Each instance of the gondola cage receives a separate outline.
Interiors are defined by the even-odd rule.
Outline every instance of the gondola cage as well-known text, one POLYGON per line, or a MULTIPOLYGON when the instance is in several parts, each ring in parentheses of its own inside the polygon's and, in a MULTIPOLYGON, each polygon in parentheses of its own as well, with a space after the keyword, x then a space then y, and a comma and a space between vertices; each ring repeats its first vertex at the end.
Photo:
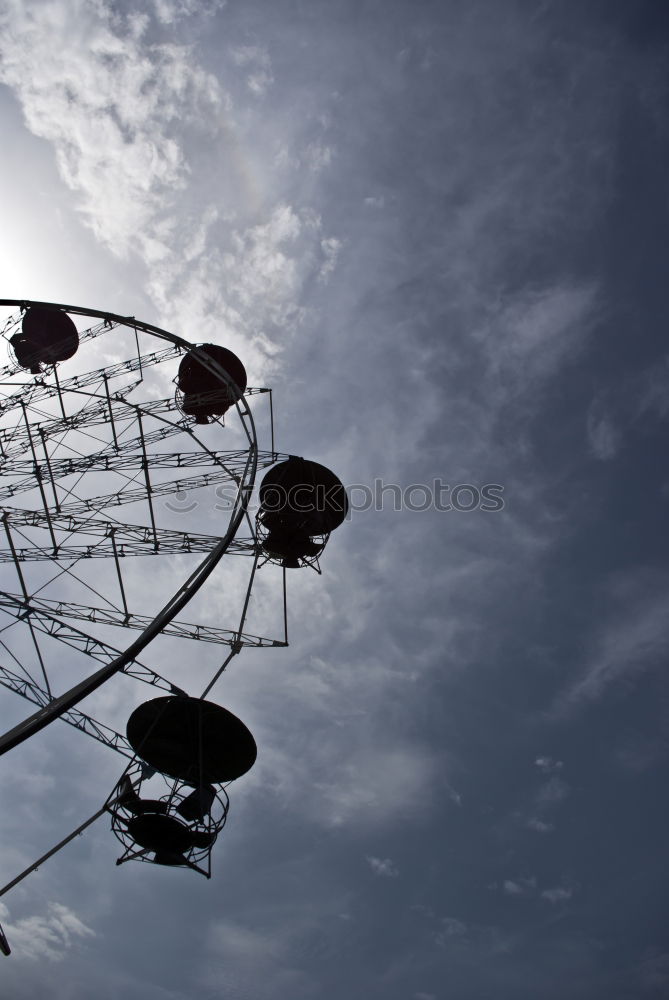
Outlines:
POLYGON ((127 737, 137 755, 123 774, 110 798, 109 810, 112 817, 112 829, 125 849, 117 864, 132 860, 193 869, 209 878, 211 874, 211 850, 227 819, 229 801, 224 786, 248 771, 256 760, 256 745, 251 733, 237 717, 222 707, 202 699, 178 695, 154 699, 139 706, 128 720, 127 737))
POLYGON ((196 423, 205 424, 222 417, 233 404, 243 396, 247 386, 247 373, 241 361, 231 350, 215 344, 198 344, 198 350, 204 352, 210 360, 219 365, 229 380, 224 384, 220 376, 207 368, 193 350, 189 351, 181 361, 176 379, 177 390, 176 399, 178 407, 184 415, 194 417, 196 423))
POLYGON ((343 523, 348 511, 348 501, 344 486, 333 472, 320 464, 294 455, 270 469, 264 477, 259 490, 260 506, 257 517, 257 529, 261 547, 267 559, 288 568, 311 566, 320 572, 319 559, 333 530, 343 523))
POLYGON ((13 335, 9 341, 18 366, 35 374, 39 374, 47 368, 74 356, 79 347, 79 336, 75 324, 68 314, 62 310, 48 309, 32 306, 25 310, 22 320, 21 330, 13 335))

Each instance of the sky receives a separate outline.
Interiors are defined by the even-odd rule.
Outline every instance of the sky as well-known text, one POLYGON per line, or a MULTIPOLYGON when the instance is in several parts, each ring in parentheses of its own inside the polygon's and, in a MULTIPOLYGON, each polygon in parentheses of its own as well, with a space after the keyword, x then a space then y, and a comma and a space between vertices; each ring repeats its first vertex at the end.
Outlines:
MULTIPOLYGON (((156 1000, 496 999, 651 1000, 669 991, 666 854, 669 688, 664 671, 669 647, 666 440, 669 370, 665 328, 669 16, 660 2, 499 0, 274 0, 139 0, 5 0, 0 15, 1 297, 65 302, 135 316, 197 342, 219 342, 240 354, 252 384, 273 386, 278 448, 332 467, 348 488, 352 515, 331 537, 321 575, 293 570, 289 580, 290 648, 240 654, 211 695, 249 724, 259 746, 257 765, 230 788, 231 817, 214 850, 211 882, 184 870, 115 862, 119 848, 104 819, 1 900, 0 917, 14 950, 1 969, 7 998, 156 1000), (493 485, 503 502, 486 511, 482 491, 493 485)), ((99 807, 122 770, 122 758, 58 722, 5 756, 0 767, 3 884, 99 807)), ((105 722, 146 695, 118 678, 96 704, 105 722)), ((213 623, 221 623, 235 583, 224 566, 208 592, 213 623)), ((9 691, 2 695, 3 721, 10 726, 30 709, 9 691)))

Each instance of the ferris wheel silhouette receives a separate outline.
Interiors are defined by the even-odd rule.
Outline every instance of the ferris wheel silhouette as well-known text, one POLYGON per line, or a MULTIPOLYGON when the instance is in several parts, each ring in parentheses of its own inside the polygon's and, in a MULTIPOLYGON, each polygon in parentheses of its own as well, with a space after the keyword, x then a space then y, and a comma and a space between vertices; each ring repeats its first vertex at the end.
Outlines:
MULTIPOLYGON (((348 506, 343 484, 325 467, 275 450, 272 390, 249 387, 243 361, 220 344, 196 344, 133 317, 55 303, 1 299, 8 314, 0 327, 9 357, 0 378, 0 684, 38 706, 38 710, 0 736, 0 756, 60 718, 131 760, 103 807, 0 891, 0 896, 106 812, 124 851, 117 863, 133 860, 186 868, 211 876, 211 849, 228 816, 227 785, 248 771, 256 759, 256 744, 247 727, 228 710, 205 699, 233 657, 246 648, 287 646, 286 570, 309 566, 320 573, 320 559, 331 532, 343 522, 348 506), (222 561, 245 556, 246 569, 238 614, 226 625, 184 621, 180 615, 222 561), (160 635, 226 650, 198 695, 187 694, 185 682, 161 676, 149 662, 151 645, 160 635), (120 673, 161 691, 132 711, 125 736, 77 708, 80 701, 120 673), (256 572, 267 564, 280 567, 281 636, 275 639, 245 631, 256 572), (267 399, 269 448, 260 450, 250 401, 267 399), (197 500, 213 487, 227 496, 211 513, 197 500), (251 516, 250 504, 258 470, 265 470, 256 518, 251 516), (200 507, 188 520, 207 530, 191 531, 182 514, 200 507)), ((0 950, 10 951, 0 930, 0 950)))

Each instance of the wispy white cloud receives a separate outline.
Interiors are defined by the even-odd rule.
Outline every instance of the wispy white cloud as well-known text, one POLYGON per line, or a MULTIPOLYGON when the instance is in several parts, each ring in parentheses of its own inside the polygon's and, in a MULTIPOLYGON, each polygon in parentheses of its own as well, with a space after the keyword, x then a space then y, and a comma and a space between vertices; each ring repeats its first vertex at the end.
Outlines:
POLYGON ((231 58, 236 65, 245 69, 248 73, 246 80, 247 87, 255 96, 262 97, 274 82, 271 66, 271 61, 266 48, 258 46, 238 46, 230 49, 231 58))
POLYGON ((563 761, 555 759, 549 756, 540 756, 535 759, 535 766, 544 773, 553 773, 559 771, 563 768, 563 761))
POLYGON ((6 933, 12 948, 22 959, 36 961, 42 960, 61 961, 66 957, 67 952, 75 946, 77 939, 95 937, 95 931, 80 920, 74 911, 60 903, 49 902, 46 914, 20 918, 15 922, 11 922, 8 908, 1 903, 0 915, 6 924, 6 933))
POLYGON ((551 376, 568 360, 572 360, 585 346, 596 321, 597 291, 596 286, 573 283, 566 283, 514 294, 508 303, 503 302, 495 318, 494 326, 486 333, 485 345, 493 375, 503 375, 515 392, 531 383, 536 388, 537 381, 551 376))
POLYGON ((329 237, 321 240, 321 249, 324 259, 319 272, 319 277, 320 281, 325 281, 334 270, 336 266, 339 255, 342 249, 342 242, 334 237, 329 237))
POLYGON ((462 921, 453 917, 441 917, 439 923, 439 928, 435 936, 436 943, 441 946, 451 942, 463 939, 467 933, 467 925, 462 921))
MULTIPOLYGON (((335 267, 341 242, 324 234, 320 218, 313 210, 253 191, 252 170, 240 151, 231 98, 217 78, 199 62, 193 46, 150 40, 150 13, 123 13, 104 1, 78 0, 68 6, 51 0, 30 9, 14 0, 5 7, 0 21, 1 80, 16 94, 30 131, 51 143, 61 176, 75 196, 78 211, 99 242, 119 258, 139 261, 150 270, 144 287, 167 326, 197 340, 225 341, 243 356, 252 377, 257 380, 288 329, 293 333, 306 313, 300 301, 305 284, 314 276, 326 282, 335 267), (209 182, 213 170, 217 176, 218 194, 209 182)), ((272 81, 269 57, 261 46, 244 46, 231 49, 230 64, 250 73, 249 88, 263 94, 272 81)), ((197 4, 159 0, 152 13, 165 25, 201 12, 197 4)), ((321 166, 330 154, 319 146, 321 166)))
POLYGON ((316 885, 307 886, 300 881, 299 890, 277 899, 270 893, 244 907, 244 915, 228 915, 211 921, 207 930, 205 945, 206 959, 196 973, 200 988, 217 992, 224 986, 225 995, 244 1000, 253 997, 281 1000, 288 996, 316 996, 323 986, 321 964, 340 960, 340 935, 352 933, 346 925, 355 923, 348 912, 346 895, 330 887, 326 892, 315 874, 316 885), (308 960, 316 958, 314 966, 308 960))
POLYGON ((513 880, 511 879, 504 880, 502 887, 504 893, 512 896, 531 895, 536 890, 537 882, 536 877, 521 877, 513 880))
POLYGON ((188 184, 189 166, 180 124, 184 119, 206 131, 228 102, 215 77, 198 66, 187 46, 148 43, 143 39, 147 19, 116 13, 103 3, 79 0, 67 5, 51 0, 30 9, 14 1, 4 6, 1 22, 2 81, 16 93, 30 131, 52 143, 62 177, 79 198, 79 209, 99 240, 120 256, 136 250, 150 262, 164 257, 169 249, 158 233, 157 222, 170 209, 188 184), (34 67, 30 74, 23 71, 28 62, 34 67))
POLYGON ((528 828, 533 830, 538 833, 543 834, 551 833, 555 828, 554 824, 533 816, 528 819, 526 824, 528 828))
POLYGON ((504 880, 500 885, 494 883, 488 887, 493 890, 500 888, 505 895, 512 897, 538 897, 552 904, 565 902, 571 898, 577 890, 577 885, 566 879, 558 886, 541 889, 535 876, 504 880))
POLYGON ((262 794, 272 792, 307 816, 310 822, 331 827, 375 828, 384 825, 392 817, 426 814, 434 804, 433 790, 437 767, 436 757, 406 740, 400 745, 381 741, 374 747, 351 746, 344 755, 341 751, 341 731, 324 729, 320 748, 314 747, 314 755, 307 763, 291 752, 292 740, 279 742, 265 752, 255 779, 262 794), (340 747, 336 760, 333 751, 334 744, 340 747))
POLYGON ((378 876, 389 878, 395 878, 399 876, 399 871, 392 859, 388 858, 383 859, 373 856, 367 856, 366 859, 373 873, 378 876))
POLYGON ((551 807, 560 803, 570 794, 570 787, 568 783, 558 776, 553 776, 544 784, 541 787, 536 794, 535 801, 538 806, 551 807))
POLYGON ((661 354, 649 365, 640 371, 626 370, 619 374, 612 383, 596 393, 585 415, 585 431, 588 448, 591 454, 600 461, 609 461, 619 456, 623 446, 633 432, 642 433, 648 425, 664 421, 669 413, 669 360, 665 354, 661 354))
POLYGON ((200 15, 212 15, 226 5, 227 0, 149 0, 158 21, 162 24, 171 26, 196 13, 200 15))
POLYGON ((458 791, 453 788, 449 786, 448 791, 449 798, 458 806, 462 806, 462 795, 458 791))
POLYGON ((620 447, 620 435, 611 417, 603 410, 600 401, 595 401, 589 408, 586 419, 586 430, 588 443, 591 451, 598 460, 607 461, 615 457, 620 447))
POLYGON ((516 829, 520 826, 539 834, 548 834, 554 831, 555 825, 552 820, 554 812, 570 795, 571 789, 569 784, 561 775, 564 765, 562 761, 546 755, 539 755, 533 763, 542 776, 542 782, 522 807, 514 810, 510 817, 510 827, 516 829))
POLYGON ((642 988, 651 991, 658 997, 669 988, 669 952, 665 952, 655 948, 649 948, 639 965, 638 972, 642 988))
POLYGON ((557 887, 545 889, 541 893, 541 898, 552 904, 556 904, 566 902, 574 895, 575 888, 571 886, 557 886, 557 887))
POLYGON ((297 333, 307 314, 301 300, 305 285, 313 275, 327 278, 335 267, 338 245, 323 237, 320 217, 308 210, 300 210, 281 202, 273 208, 266 221, 243 228, 229 226, 223 247, 205 246, 208 230, 216 226, 217 212, 212 207, 206 219, 193 230, 188 243, 191 259, 187 268, 178 254, 171 253, 169 258, 153 264, 148 288, 156 305, 168 317, 171 325, 198 340, 224 342, 242 358, 254 378, 259 378, 277 352, 297 333))
POLYGON ((669 412, 669 356, 663 355, 657 362, 641 373, 634 387, 635 410, 637 417, 650 413, 661 419, 665 418, 669 412))
POLYGON ((633 677, 663 661, 669 648, 669 625, 666 614, 667 600, 667 581, 642 572, 628 574, 625 580, 615 580, 608 589, 609 611, 597 625, 578 677, 569 685, 556 702, 555 711, 558 715, 598 699, 615 683, 624 677, 633 677))

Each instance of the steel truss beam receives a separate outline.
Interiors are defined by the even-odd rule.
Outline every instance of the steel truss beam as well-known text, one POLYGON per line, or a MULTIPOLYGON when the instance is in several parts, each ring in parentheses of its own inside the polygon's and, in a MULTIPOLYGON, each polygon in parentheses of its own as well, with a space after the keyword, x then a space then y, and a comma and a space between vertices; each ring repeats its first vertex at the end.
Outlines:
MULTIPOLYGON (((99 662, 106 663, 120 655, 120 651, 111 645, 59 620, 56 616, 46 610, 25 604, 22 598, 16 597, 13 602, 16 609, 16 619, 29 618, 35 629, 62 642, 99 662)), ((180 693, 180 688, 137 660, 132 660, 123 671, 129 676, 172 693, 180 693)), ((5 592, 4 596, 6 608, 10 595, 5 592)))
MULTIPOLYGON (((151 493, 149 494, 146 484, 133 488, 123 488, 117 492, 68 502, 60 505, 57 512, 53 509, 54 513, 75 517, 91 512, 99 513, 109 507, 115 507, 147 500, 149 495, 153 497, 171 495, 222 483, 227 481, 236 483, 243 475, 243 467, 232 470, 222 468, 195 476, 176 478, 167 481, 151 484, 151 493)), ((5 509, 14 521, 15 514, 24 512, 9 507, 5 509)))
MULTIPOLYGON (((108 544, 86 545, 58 545, 55 551, 41 548, 24 548, 16 547, 15 552, 20 563, 48 561, 56 559, 68 561, 73 560, 98 558, 102 559, 113 558, 115 554, 111 540, 108 544)), ((211 540, 207 543, 198 540, 192 541, 159 541, 157 545, 151 540, 146 543, 128 543, 117 547, 116 555, 120 558, 130 557, 134 558, 155 555, 197 554, 211 551, 218 538, 211 536, 211 540)), ((228 550, 231 554, 244 555, 253 555, 256 550, 255 540, 241 538, 233 540, 228 550)), ((0 549, 0 564, 14 562, 14 557, 10 549, 0 549)), ((157 529, 158 536, 161 529, 157 529)))
MULTIPOLYGON (((41 546, 33 543, 26 547, 15 546, 16 560, 10 548, 0 549, 0 563, 15 562, 43 561, 56 559, 101 558, 113 557, 115 553, 120 557, 133 557, 160 554, 182 554, 208 552, 219 543, 221 537, 207 534, 182 532, 171 529, 115 523, 103 520, 81 520, 70 515, 46 515, 44 511, 5 510, 6 522, 11 528, 23 526, 59 531, 98 539, 89 545, 68 544, 66 538, 62 545, 47 543, 41 546)), ((229 551, 238 554, 254 554, 256 547, 255 538, 234 538, 230 544, 229 551)))
MULTIPOLYGON (((107 398, 96 397, 67 418, 47 416, 43 420, 35 419, 33 427, 44 440, 58 434, 109 423, 112 418, 116 422, 136 420, 136 407, 123 401, 121 397, 133 390, 134 384, 121 392, 116 392, 111 399, 111 411, 107 398)), ((29 433, 23 423, 14 428, 0 429, 0 446, 3 450, 5 459, 15 455, 22 455, 29 440, 29 433)), ((153 400, 142 404, 141 410, 143 416, 153 416, 176 410, 175 399, 171 398, 153 400)), ((169 427, 159 428, 166 436, 186 429, 193 420, 183 419, 169 427)), ((114 448, 113 441, 109 447, 114 448)))
MULTIPOLYGON (((151 484, 150 496, 161 496, 194 490, 228 481, 237 485, 243 478, 247 463, 246 453, 242 451, 210 453, 169 453, 164 467, 180 467, 169 465, 170 455, 175 462, 174 455, 179 454, 186 460, 192 455, 202 455, 199 465, 204 464, 204 455, 226 456, 226 464, 222 465, 222 459, 217 459, 219 466, 212 471, 195 476, 179 478, 151 484)), ((108 507, 114 507, 146 500, 149 495, 146 483, 132 489, 125 487, 114 493, 66 502, 51 513, 52 519, 60 515, 75 517, 91 512, 100 512, 108 507)), ((257 467, 264 468, 272 465, 281 457, 272 452, 260 452, 257 467)), ((33 512, 6 507, 13 523, 21 523, 18 517, 32 517, 33 512)), ((39 471, 23 489, 30 489, 47 478, 41 471, 42 467, 38 466, 39 471)), ((134 467, 145 468, 144 456, 134 456, 134 467)), ((9 484, 0 494, 0 498, 12 495, 13 484, 9 484)), ((154 457, 158 468, 161 464, 159 454, 150 456, 149 465, 154 469, 154 457)), ((85 463, 87 459, 74 459, 73 462, 85 463)), ((120 463, 115 469, 119 470, 124 467, 120 463)), ((185 460, 181 467, 189 467, 185 460)))
MULTIPOLYGON (((5 485, 0 491, 0 501, 18 493, 35 488, 36 480, 58 479, 70 475, 97 472, 136 471, 144 468, 146 460, 143 452, 138 453, 121 446, 118 451, 65 458, 50 458, 48 463, 36 463, 29 459, 22 458, 2 466, 3 475, 22 475, 27 478, 5 485)), ((195 468, 215 464, 228 473, 228 477, 233 479, 242 473, 246 463, 246 452, 241 450, 207 452, 201 450, 189 452, 175 452, 153 453, 149 459, 150 470, 162 468, 195 468)), ((148 443, 144 436, 144 445, 148 443)), ((136 447, 137 441, 131 443, 136 447)))
MULTIPOLYGON (((68 602, 48 600, 43 598, 31 597, 27 603, 20 595, 0 592, 0 607, 12 609, 17 617, 32 610, 43 611, 56 618, 69 618, 101 624, 140 630, 146 627, 151 621, 151 617, 128 613, 112 608, 100 608, 68 602)), ((271 639, 231 630, 173 620, 163 629, 163 634, 187 639, 231 646, 246 646, 258 648, 275 647, 283 647, 288 644, 283 640, 271 639)))
MULTIPOLYGON (((75 708, 70 708, 61 715, 61 719, 71 725, 102 743, 106 746, 117 751, 133 760, 134 753, 126 738, 114 730, 75 708)), ((40 687, 31 680, 24 678, 0 664, 0 684, 18 694, 27 700, 41 707, 45 707, 51 700, 47 691, 40 687)))
MULTIPOLYGON (((43 421, 35 420, 33 427, 39 427, 41 436, 47 438, 72 430, 103 425, 113 420, 117 422, 136 418, 134 406, 123 401, 123 397, 129 394, 138 383, 114 391, 111 397, 111 409, 107 398, 96 397, 91 401, 67 418, 59 417, 45 417, 43 421)), ((5 454, 0 453, 0 462, 3 458, 22 454, 28 439, 28 432, 23 425, 17 427, 0 429, 0 447, 5 454)), ((156 416, 178 409, 174 396, 141 403, 142 416, 156 416)), ((146 443, 191 428, 194 422, 193 418, 184 417, 169 428, 161 428, 145 436, 146 443), (162 437, 153 437, 160 432, 162 437)), ((243 395, 247 396, 271 392, 265 387, 248 387, 243 395)), ((65 391, 66 383, 61 383, 61 391, 65 391)), ((108 448, 114 449, 112 442, 108 448)))
MULTIPOLYGON (((105 320, 100 323, 81 331, 78 331, 78 338, 80 344, 82 341, 92 339, 121 325, 118 321, 105 320)), ((10 317, 2 331, 0 331, 0 336, 7 338, 8 333, 15 333, 14 329, 21 322, 23 314, 10 317)), ((14 365, 0 369, 0 380, 23 372, 22 366, 14 365)))
POLYGON ((89 386, 101 383, 106 380, 110 380, 122 374, 135 372, 177 357, 183 353, 183 348, 177 344, 159 351, 150 352, 104 368, 74 376, 60 383, 51 385, 45 382, 43 377, 36 378, 34 383, 28 384, 19 392, 0 400, 0 414, 7 412, 23 403, 28 406, 32 405, 37 401, 75 390, 81 390, 89 386))

